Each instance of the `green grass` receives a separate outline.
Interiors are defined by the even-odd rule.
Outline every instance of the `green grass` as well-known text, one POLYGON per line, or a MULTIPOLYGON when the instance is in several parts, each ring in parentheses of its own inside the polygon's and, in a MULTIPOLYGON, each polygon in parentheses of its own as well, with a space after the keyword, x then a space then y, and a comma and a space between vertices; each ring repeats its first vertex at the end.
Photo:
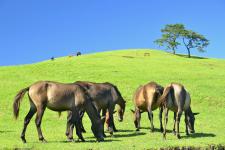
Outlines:
MULTIPOLYGON (((197 57, 189 59, 181 56, 154 50, 129 50, 113 51, 93 54, 70 58, 67 57, 57 58, 53 61, 48 60, 43 62, 27 65, 0 67, 0 149, 5 148, 57 149, 144 149, 165 147, 186 146, 190 146, 205 147, 212 144, 220 144, 225 145, 225 61, 217 59, 200 59, 197 57), (66 113, 65 111, 59 119, 57 113, 49 110, 45 112, 42 123, 42 128, 44 136, 49 143, 44 144, 39 142, 33 116, 26 134, 28 144, 23 144, 20 138, 20 134, 23 126, 23 120, 29 109, 29 103, 26 95, 20 107, 20 114, 19 118, 16 122, 13 117, 12 108, 13 99, 19 90, 38 80, 50 80, 62 82, 73 82, 79 80, 86 80, 96 82, 103 82, 107 81, 116 84, 127 102, 127 105, 123 123, 119 123, 115 114, 115 122, 116 126, 121 132, 115 133, 115 137, 107 137, 103 143, 94 143, 95 139, 90 129, 90 122, 87 116, 84 117, 84 122, 87 133, 82 134, 87 142, 83 143, 66 143, 65 129, 66 125, 66 113), (130 109, 133 108, 132 97, 134 91, 139 85, 151 81, 155 81, 164 86, 172 82, 179 82, 185 85, 191 94, 192 100, 192 108, 194 112, 200 112, 200 115, 196 116, 196 122, 195 127, 196 133, 188 137, 184 134, 184 115, 181 119, 181 140, 177 140, 175 136, 170 133, 167 134, 167 140, 163 140, 161 132, 150 133, 150 124, 146 113, 142 115, 141 124, 143 128, 137 134, 134 130, 133 118, 130 109), (144 56, 144 52, 149 52, 151 56, 144 56)), ((154 111, 154 125, 159 130, 158 110, 154 111)), ((168 130, 172 130, 173 116, 170 111, 169 116, 168 130)))

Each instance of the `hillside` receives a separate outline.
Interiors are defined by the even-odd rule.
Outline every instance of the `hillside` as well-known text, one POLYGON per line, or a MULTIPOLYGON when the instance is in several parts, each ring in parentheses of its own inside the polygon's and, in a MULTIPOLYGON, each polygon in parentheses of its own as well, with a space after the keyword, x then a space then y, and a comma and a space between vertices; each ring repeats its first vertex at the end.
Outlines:
MULTIPOLYGON (((49 60, 38 63, 27 65, 0 67, 0 148, 13 148, 58 149, 62 148, 81 149, 139 149, 181 146, 207 146, 211 144, 220 144, 225 145, 225 133, 224 129, 225 119, 225 60, 201 58, 187 58, 156 50, 137 50, 130 50, 112 51, 92 54, 69 58, 69 57, 56 58, 54 61, 49 60), (79 80, 84 80, 96 82, 110 82, 116 84, 127 102, 127 105, 123 123, 119 123, 115 114, 115 125, 121 132, 115 133, 115 137, 108 137, 104 143, 93 143, 94 138, 90 130, 90 125, 88 117, 86 115, 84 123, 88 133, 83 134, 87 142, 83 143, 65 143, 66 139, 65 133, 66 125, 66 115, 65 111, 59 119, 57 113, 49 110, 45 112, 42 123, 43 134, 49 143, 45 144, 39 143, 36 128, 34 121, 35 117, 33 117, 27 131, 26 136, 28 144, 23 144, 20 139, 20 134, 22 130, 24 118, 29 109, 29 102, 26 95, 21 106, 19 119, 15 121, 12 114, 12 107, 13 99, 19 90, 38 80, 50 80, 62 82, 73 82, 79 80), (184 116, 181 117, 182 122, 180 128, 182 139, 178 141, 172 133, 168 133, 166 141, 162 140, 162 135, 158 130, 153 133, 149 132, 150 123, 148 119, 147 114, 143 114, 141 125, 144 128, 138 133, 134 132, 134 127, 132 114, 130 110, 133 106, 132 99, 133 93, 138 86, 150 81, 155 81, 164 86, 172 82, 178 82, 184 84, 190 93, 192 98, 192 108, 194 112, 200 112, 200 115, 196 116, 195 133, 189 137, 186 137, 184 127, 184 116), (151 54, 149 56, 144 56, 145 51, 151 54)), ((154 111, 154 122, 155 128, 159 129, 158 110, 154 111)), ((172 113, 169 113, 168 131, 172 129, 173 117, 172 113)))

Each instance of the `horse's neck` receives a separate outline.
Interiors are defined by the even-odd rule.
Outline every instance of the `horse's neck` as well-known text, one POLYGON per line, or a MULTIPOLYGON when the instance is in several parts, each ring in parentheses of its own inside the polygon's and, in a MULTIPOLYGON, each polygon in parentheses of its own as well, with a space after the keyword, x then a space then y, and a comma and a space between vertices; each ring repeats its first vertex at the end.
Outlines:
POLYGON ((85 109, 92 123, 96 122, 99 118, 100 120, 100 117, 96 109, 92 103, 90 102, 85 105, 85 109))

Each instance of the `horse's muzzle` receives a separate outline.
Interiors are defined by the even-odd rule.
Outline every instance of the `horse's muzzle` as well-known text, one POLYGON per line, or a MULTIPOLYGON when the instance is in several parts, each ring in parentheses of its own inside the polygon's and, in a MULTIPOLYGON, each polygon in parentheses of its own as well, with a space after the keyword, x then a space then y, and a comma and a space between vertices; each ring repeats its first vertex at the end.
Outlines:
POLYGON ((103 142, 104 141, 104 137, 99 137, 101 138, 97 138, 97 142, 103 142))

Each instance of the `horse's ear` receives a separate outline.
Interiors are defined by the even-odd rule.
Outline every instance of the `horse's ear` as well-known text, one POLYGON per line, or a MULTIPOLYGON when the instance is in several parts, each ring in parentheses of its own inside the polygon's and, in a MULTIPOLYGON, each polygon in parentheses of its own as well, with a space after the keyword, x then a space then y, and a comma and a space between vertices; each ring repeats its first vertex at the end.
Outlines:
POLYGON ((130 109, 132 113, 134 113, 136 112, 132 109, 130 109))
POLYGON ((193 115, 197 115, 201 113, 193 113, 193 115))

